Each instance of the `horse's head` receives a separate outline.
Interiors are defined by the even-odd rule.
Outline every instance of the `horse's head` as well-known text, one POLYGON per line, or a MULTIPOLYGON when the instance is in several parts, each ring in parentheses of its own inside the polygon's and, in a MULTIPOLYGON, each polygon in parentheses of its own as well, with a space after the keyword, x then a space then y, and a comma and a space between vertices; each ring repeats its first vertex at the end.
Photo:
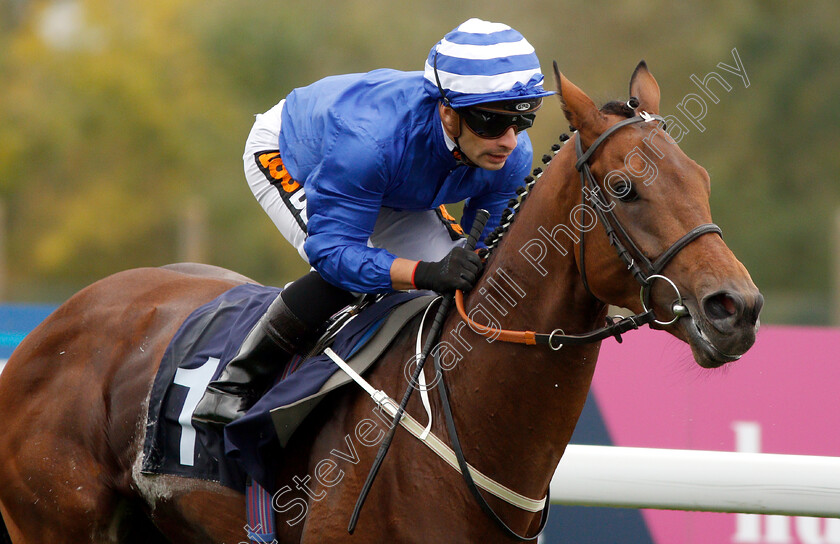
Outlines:
POLYGON ((584 185, 583 197, 599 219, 584 239, 583 251, 577 251, 578 266, 591 293, 600 300, 639 312, 652 307, 657 317, 657 325, 690 344, 695 359, 702 367, 716 367, 739 358, 754 343, 763 299, 745 267, 735 257, 713 225, 709 206, 710 180, 707 171, 687 156, 666 132, 659 114, 660 89, 644 62, 639 63, 630 81, 631 100, 626 104, 612 102, 599 110, 590 98, 554 68, 563 110, 568 121, 578 130, 578 165, 584 185), (640 283, 650 283, 647 302, 640 299, 640 283), (616 249, 627 249, 622 259, 616 256, 616 249))

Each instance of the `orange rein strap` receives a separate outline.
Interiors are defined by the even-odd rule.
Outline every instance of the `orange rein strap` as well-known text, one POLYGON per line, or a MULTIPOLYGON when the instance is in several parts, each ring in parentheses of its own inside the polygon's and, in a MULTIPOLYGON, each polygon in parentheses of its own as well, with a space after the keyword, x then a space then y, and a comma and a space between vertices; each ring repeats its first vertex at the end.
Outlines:
POLYGON ((534 331, 515 331, 498 329, 479 324, 468 317, 465 312, 463 294, 462 290, 456 290, 455 295, 455 300, 457 309, 461 317, 470 327, 473 331, 482 336, 488 337, 507 342, 531 345, 537 345, 536 334, 534 331))
POLYGON ((475 333, 485 337, 506 342, 534 345, 541 344, 547 345, 555 351, 560 349, 565 345, 581 345, 599 341, 609 337, 614 337, 619 343, 622 341, 621 334, 653 322, 656 318, 652 309, 647 309, 642 313, 626 317, 616 316, 608 319, 605 326, 580 335, 567 335, 560 329, 556 329, 550 333, 537 333, 533 331, 514 331, 494 328, 479 324, 468 317, 465 310, 463 292, 456 289, 454 297, 457 309, 461 317, 475 333))

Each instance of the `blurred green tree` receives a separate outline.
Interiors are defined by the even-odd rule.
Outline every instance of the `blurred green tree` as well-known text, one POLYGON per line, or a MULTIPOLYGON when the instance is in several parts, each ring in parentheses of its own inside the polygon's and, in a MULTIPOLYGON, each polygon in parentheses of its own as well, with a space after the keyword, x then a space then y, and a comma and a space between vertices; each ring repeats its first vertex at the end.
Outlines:
MULTIPOLYGON (((730 245, 768 296, 766 317, 771 321, 826 323, 829 315, 831 219, 840 199, 837 182, 840 73, 835 60, 840 56, 840 4, 827 0, 799 4, 754 0, 733 4, 720 0, 673 3, 662 0, 595 1, 564 4, 542 0, 524 0, 515 5, 501 0, 397 3, 384 0, 242 2, 63 0, 26 2, 7 0, 0 5, 0 193, 8 211, 8 297, 13 300, 58 302, 94 279, 128 267, 155 266, 179 259, 178 234, 184 209, 198 197, 204 202, 209 222, 206 261, 237 270, 266 283, 283 284, 307 269, 276 231, 246 187, 239 158, 254 114, 267 110, 291 90, 328 75, 386 67, 419 71, 431 46, 446 32, 470 16, 503 21, 521 30, 536 47, 551 88, 551 60, 556 59, 564 73, 597 101, 626 98, 629 75, 639 59, 645 58, 663 89, 662 112, 674 114, 686 94, 699 92, 689 76, 703 77, 721 62, 732 64, 731 50, 736 47, 751 82, 747 88, 729 73, 734 88, 708 109, 703 130, 689 133, 680 145, 713 175, 713 211, 730 245)), ((567 127, 556 100, 548 100, 531 134, 537 160, 567 127)))

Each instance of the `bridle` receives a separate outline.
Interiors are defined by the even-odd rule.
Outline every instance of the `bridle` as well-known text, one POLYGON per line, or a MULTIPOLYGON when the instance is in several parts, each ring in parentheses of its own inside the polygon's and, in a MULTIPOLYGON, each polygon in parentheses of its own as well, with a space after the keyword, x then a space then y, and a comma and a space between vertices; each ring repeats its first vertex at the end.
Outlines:
MULTIPOLYGON (((722 236, 722 230, 714 223, 702 224, 692 229, 675 242, 653 262, 642 252, 617 217, 601 191, 590 169, 589 160, 598 147, 612 134, 623 127, 642 122, 664 121, 663 117, 642 111, 640 115, 616 123, 603 132, 584 153, 580 137, 576 138, 575 145, 577 159, 575 167, 580 173, 582 193, 582 202, 589 206, 603 224, 610 243, 641 286, 642 305, 647 313, 649 306, 653 279, 662 279, 672 286, 677 295, 677 301, 672 308, 674 316, 672 320, 664 322, 653 317, 652 321, 663 326, 672 324, 680 317, 687 314, 681 295, 673 282, 661 273, 665 267, 680 251, 697 238, 707 233, 716 233, 722 236), (593 204, 590 199, 598 201, 593 204)), ((585 230, 580 227, 580 254, 579 265, 584 287, 596 299, 588 284, 585 265, 585 230)))
MULTIPOLYGON (((692 229, 676 241, 657 258, 652 261, 642 252, 619 220, 600 188, 591 171, 589 161, 596 150, 614 133, 624 127, 643 122, 664 122, 663 117, 642 111, 639 115, 621 121, 609 127, 584 152, 579 134, 575 142, 577 160, 574 167, 580 172, 582 203, 593 211, 604 227, 610 243, 616 250, 619 257, 640 285, 640 297, 644 312, 626 317, 607 318, 607 326, 579 335, 566 335, 560 328, 548 333, 538 333, 531 331, 511 331, 492 328, 477 323, 468 317, 464 309, 463 292, 457 291, 455 297, 456 305, 461 316, 476 333, 503 341, 530 344, 545 344, 557 351, 565 345, 579 345, 599 341, 612 336, 621 342, 621 334, 647 324, 655 323, 662 326, 670 325, 689 313, 674 282, 662 273, 667 264, 685 247, 704 234, 715 233, 722 236, 722 230, 714 223, 702 224, 692 229), (651 293, 653 282, 658 279, 667 282, 676 293, 677 299, 672 306, 673 318, 668 321, 658 320, 651 305, 651 293)), ((589 294, 597 299, 590 289, 587 279, 585 261, 585 228, 580 224, 580 249, 579 268, 584 286, 589 294)))

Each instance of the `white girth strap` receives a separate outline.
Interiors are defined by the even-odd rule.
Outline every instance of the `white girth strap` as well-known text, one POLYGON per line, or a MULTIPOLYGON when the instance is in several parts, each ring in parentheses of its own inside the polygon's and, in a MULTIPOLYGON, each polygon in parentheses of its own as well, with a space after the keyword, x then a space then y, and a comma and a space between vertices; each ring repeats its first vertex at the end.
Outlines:
MULTIPOLYGON (((539 512, 543 510, 547 499, 535 500, 524 496, 510 489, 486 476, 471 465, 468 465, 475 484, 480 488, 517 507, 530 512, 539 512)), ((461 473, 454 451, 434 434, 424 432, 424 427, 405 411, 400 421, 400 425, 430 448, 434 452, 457 471, 461 473), (420 437, 426 435, 424 439, 420 437)), ((327 348, 324 353, 366 391, 376 403, 392 417, 396 415, 399 405, 383 391, 375 389, 363 378, 335 353, 331 348, 327 348)))

